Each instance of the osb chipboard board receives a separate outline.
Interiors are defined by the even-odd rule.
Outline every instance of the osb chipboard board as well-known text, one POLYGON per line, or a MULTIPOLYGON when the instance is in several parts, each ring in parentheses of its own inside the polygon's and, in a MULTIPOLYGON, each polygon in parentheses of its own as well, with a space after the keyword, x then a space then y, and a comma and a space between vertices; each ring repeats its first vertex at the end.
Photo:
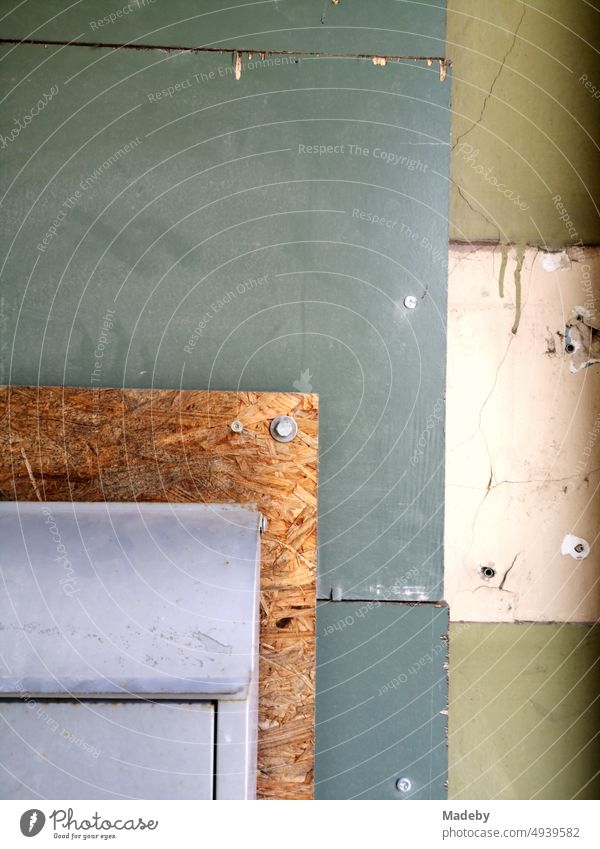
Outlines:
POLYGON ((317 396, 286 393, 250 393, 45 387, 1 387, 0 392, 0 497, 5 500, 156 501, 256 504, 269 521, 262 538, 258 798, 305 799, 313 796, 317 467, 317 396), (298 436, 288 444, 277 443, 269 434, 269 422, 279 414, 293 415, 298 424, 298 436), (237 418, 245 425, 242 434, 234 433, 229 425, 237 418))

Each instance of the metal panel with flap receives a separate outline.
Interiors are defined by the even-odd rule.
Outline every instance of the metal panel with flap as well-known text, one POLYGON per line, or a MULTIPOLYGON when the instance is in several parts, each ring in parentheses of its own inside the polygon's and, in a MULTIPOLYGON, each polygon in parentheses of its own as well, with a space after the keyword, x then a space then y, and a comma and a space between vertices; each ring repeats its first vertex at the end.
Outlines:
POLYGON ((58 784, 70 798, 110 797, 177 798, 245 798, 254 796, 256 769, 258 605, 260 515, 255 509, 231 505, 7 502, 0 504, 1 566, 0 621, 3 633, 0 674, 0 715, 6 728, 0 746, 0 797, 24 798, 58 784), (40 759, 44 760, 42 772, 51 771, 52 781, 40 784, 40 759))

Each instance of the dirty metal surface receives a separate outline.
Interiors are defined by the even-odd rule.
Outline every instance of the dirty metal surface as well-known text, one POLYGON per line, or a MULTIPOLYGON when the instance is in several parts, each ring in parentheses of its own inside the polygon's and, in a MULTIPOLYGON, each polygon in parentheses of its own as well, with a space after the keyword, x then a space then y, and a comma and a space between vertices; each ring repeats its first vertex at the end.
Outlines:
POLYGON ((0 799, 213 799, 214 742, 214 707, 210 702, 144 701, 37 701, 25 694, 19 701, 0 701, 0 799))
POLYGON ((258 662, 259 512, 230 505, 0 502, 0 570, 3 582, 0 604, 2 639, 0 694, 18 696, 23 693, 61 696, 128 695, 219 697, 245 699, 258 662))

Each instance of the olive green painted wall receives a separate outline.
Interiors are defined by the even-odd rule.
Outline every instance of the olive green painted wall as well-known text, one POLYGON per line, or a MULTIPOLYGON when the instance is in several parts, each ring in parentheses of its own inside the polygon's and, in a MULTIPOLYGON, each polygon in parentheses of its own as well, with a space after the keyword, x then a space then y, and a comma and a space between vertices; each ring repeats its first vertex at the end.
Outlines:
POLYGON ((450 653, 449 745, 450 755, 449 794, 452 799, 598 799, 600 791, 600 662, 600 625, 548 624, 455 624, 450 628, 450 653))
POLYGON ((600 241, 598 148, 600 115, 600 5, 597 0, 501 0, 448 0, 447 55, 453 63, 453 164, 452 169, 451 238, 458 240, 498 240, 556 246, 566 242, 596 243, 600 241), (570 230, 560 218, 552 198, 558 194, 573 224, 570 230))

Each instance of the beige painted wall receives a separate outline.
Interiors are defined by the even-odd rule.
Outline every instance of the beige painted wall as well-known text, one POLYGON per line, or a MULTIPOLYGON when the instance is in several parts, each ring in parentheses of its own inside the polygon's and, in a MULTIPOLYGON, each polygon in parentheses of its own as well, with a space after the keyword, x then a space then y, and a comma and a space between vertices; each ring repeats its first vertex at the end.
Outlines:
POLYGON ((561 335, 575 305, 600 306, 600 248, 587 248, 570 256, 546 255, 534 248, 526 250, 522 270, 522 314, 517 334, 510 332, 515 318, 515 247, 509 249, 504 298, 499 296, 500 246, 459 245, 451 247, 449 280, 446 545, 445 594, 454 621, 595 621, 600 611, 600 364, 572 373, 561 335), (589 555, 581 562, 561 553, 561 543, 567 533, 582 537, 592 546, 589 555), (478 570, 489 563, 497 574, 485 580, 478 570), (562 267, 546 271, 553 263, 562 267))

